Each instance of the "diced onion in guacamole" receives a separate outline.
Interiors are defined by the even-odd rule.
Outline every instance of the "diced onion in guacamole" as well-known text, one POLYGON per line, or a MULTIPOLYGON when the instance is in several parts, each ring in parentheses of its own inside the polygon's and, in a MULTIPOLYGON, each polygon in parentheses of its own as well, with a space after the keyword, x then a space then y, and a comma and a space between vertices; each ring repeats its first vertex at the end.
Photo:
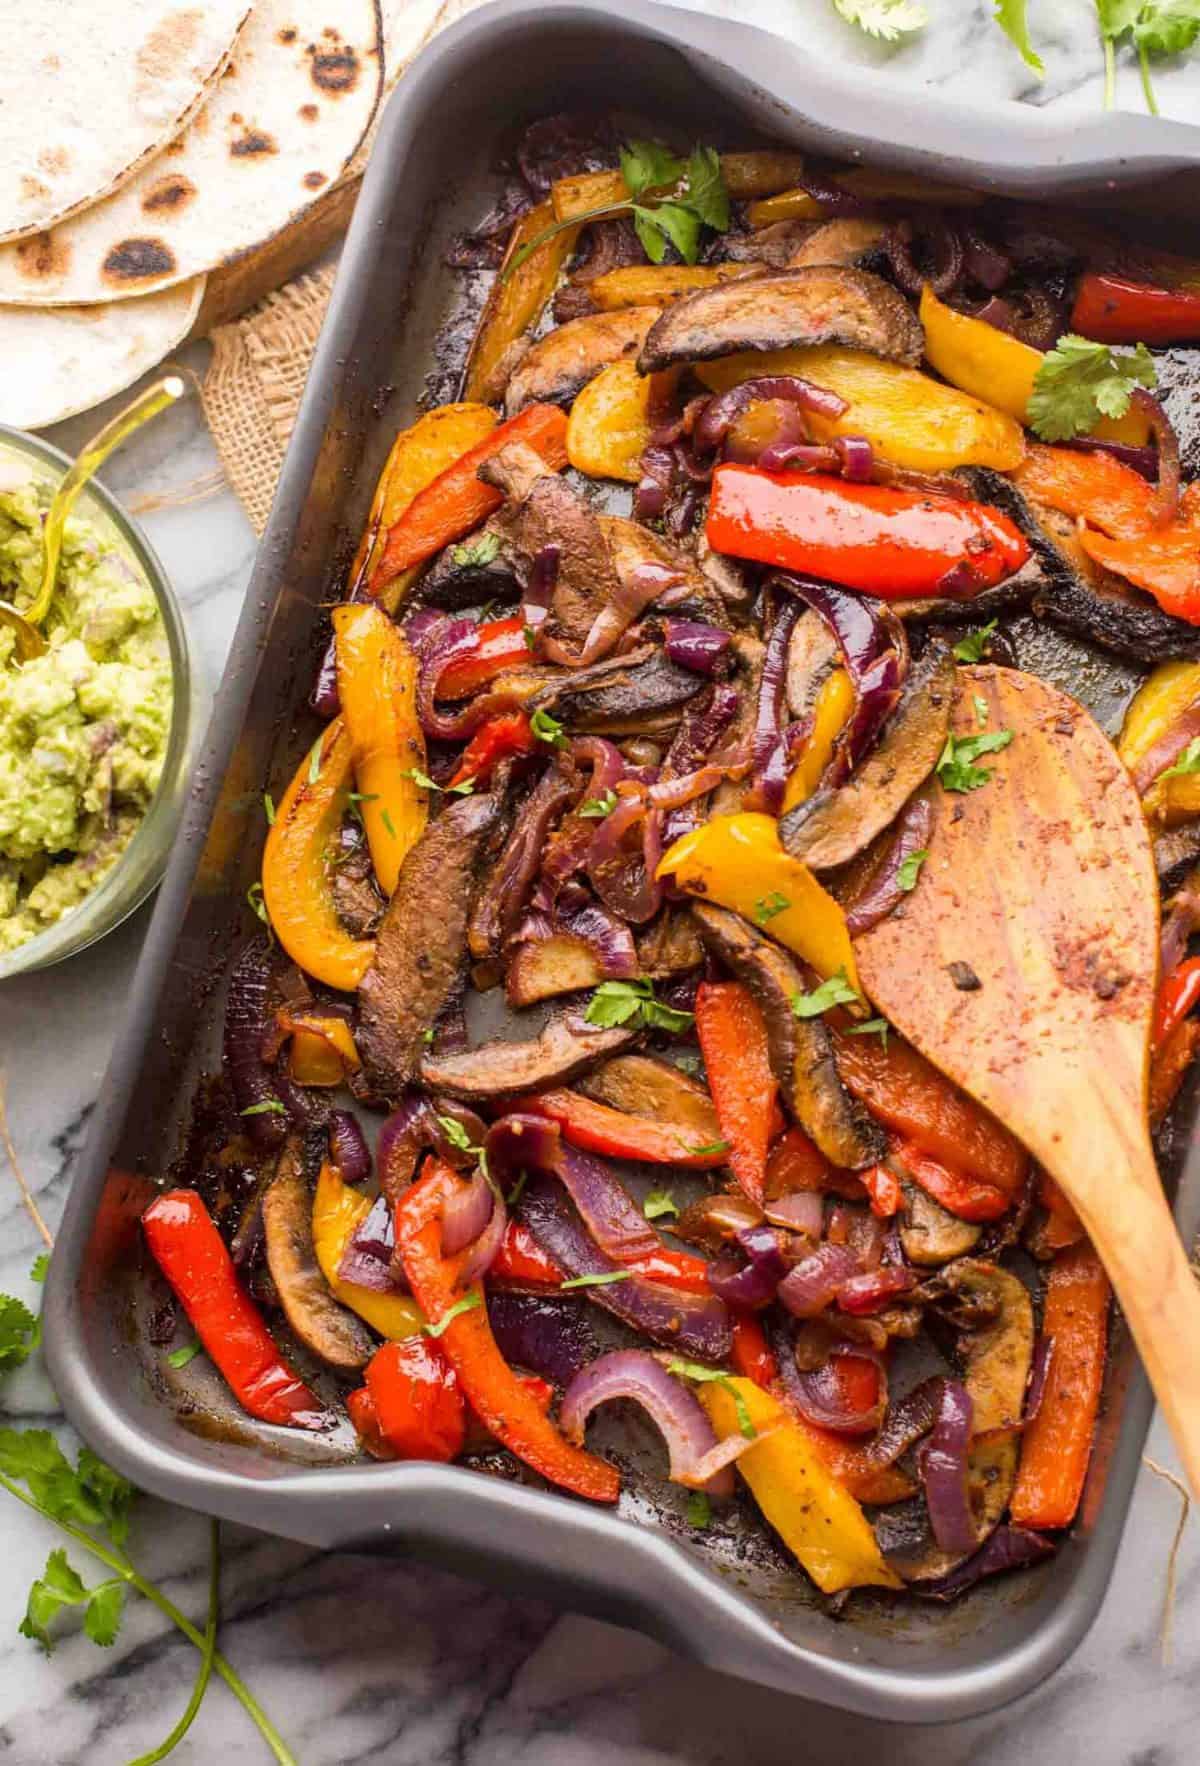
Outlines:
MULTIPOLYGON (((66 526, 55 599, 43 631, 50 647, 41 657, 15 666, 15 634, 0 624, 0 952, 11 951, 43 931, 84 900, 118 860, 141 821, 159 783, 172 717, 172 678, 166 633, 152 587, 110 529, 77 514, 66 526)), ((0 453, 0 598, 24 611, 41 582, 41 527, 54 485, 22 460, 0 453)))

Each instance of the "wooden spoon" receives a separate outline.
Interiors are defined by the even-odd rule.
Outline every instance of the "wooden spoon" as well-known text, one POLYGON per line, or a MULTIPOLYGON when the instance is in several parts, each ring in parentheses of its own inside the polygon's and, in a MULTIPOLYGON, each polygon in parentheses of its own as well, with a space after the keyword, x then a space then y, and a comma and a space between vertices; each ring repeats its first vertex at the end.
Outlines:
POLYGON ((927 1058, 1008 1126, 1070 1198, 1105 1265, 1196 1494, 1200 1497, 1200 1292, 1164 1197, 1147 1127, 1148 1046, 1158 977, 1158 889, 1149 836, 1135 788, 1107 739, 1080 705, 1038 678, 985 665, 962 670, 951 728, 957 737, 1011 729, 1011 745, 974 763, 992 773, 986 785, 965 793, 937 791, 937 821, 916 887, 895 912, 854 944, 862 985, 881 1011, 927 1058))

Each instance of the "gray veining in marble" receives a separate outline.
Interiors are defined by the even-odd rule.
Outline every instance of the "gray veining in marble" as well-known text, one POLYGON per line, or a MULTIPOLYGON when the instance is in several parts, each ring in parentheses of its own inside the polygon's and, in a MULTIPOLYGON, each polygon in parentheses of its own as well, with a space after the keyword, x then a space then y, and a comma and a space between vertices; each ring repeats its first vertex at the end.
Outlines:
MULTIPOLYGON (((513 1600, 417 1565, 321 1555, 239 1529, 227 1528, 223 1647, 260 1696, 305 1766, 691 1766, 860 1765, 865 1759, 920 1766, 1190 1766, 1200 1759, 1200 1550, 1192 1527, 1181 1555, 1174 1665, 1162 1664, 1158 1638, 1167 1553, 1179 1506, 1174 1490, 1144 1471, 1110 1595, 1096 1628, 1072 1661, 1042 1689, 1001 1715, 943 1729, 899 1730, 747 1688, 672 1658, 656 1644, 535 1602, 513 1600)), ((27 1588, 53 1542, 48 1529, 0 1494, 0 1530, 8 1571, 0 1588, 0 1759, 16 1766, 120 1766, 161 1739, 188 1697, 194 1653, 147 1605, 134 1604, 117 1645, 107 1653, 69 1635, 49 1660, 16 1634, 27 1588)), ((145 923, 144 912, 99 947, 43 978, 8 985, 0 996, 0 1058, 19 1157, 51 1222, 59 1215, 145 923)), ((1089 0, 1031 0, 1035 39, 1049 66, 1040 88, 987 18, 992 0, 928 0, 933 22, 925 37, 891 50, 871 45, 835 18, 826 0, 709 0, 699 9, 754 19, 789 36, 803 30, 814 52, 883 66, 904 82, 1092 112, 1101 104, 1102 69, 1089 0)), ((253 534, 227 491, 202 502, 149 514, 145 522, 182 596, 202 675, 215 686, 253 557, 253 534)), ((213 468, 213 452, 195 410, 179 410, 134 443, 104 473, 116 492, 141 496, 192 483, 213 468)), ((149 1500, 139 1506, 133 1538, 138 1559, 197 1620, 205 1603, 205 1523, 149 1500)), ((228 1693, 215 1682, 179 1762, 244 1766, 267 1759, 266 1749, 228 1693)), ((0 1289, 34 1296, 26 1274, 38 1243, 7 1176, 0 1184, 0 1289)), ((7 1412, 30 1424, 54 1419, 54 1398, 36 1369, 25 1369, 5 1386, 7 1412)), ((1157 81, 1163 113, 1187 120, 1198 113, 1200 60, 1163 69, 1157 81)), ((1141 108, 1136 72, 1122 66, 1118 102, 1141 108)), ((70 448, 89 431, 86 417, 62 426, 54 438, 70 448)), ((1166 1464, 1175 1460, 1159 1424, 1150 1451, 1166 1464)))

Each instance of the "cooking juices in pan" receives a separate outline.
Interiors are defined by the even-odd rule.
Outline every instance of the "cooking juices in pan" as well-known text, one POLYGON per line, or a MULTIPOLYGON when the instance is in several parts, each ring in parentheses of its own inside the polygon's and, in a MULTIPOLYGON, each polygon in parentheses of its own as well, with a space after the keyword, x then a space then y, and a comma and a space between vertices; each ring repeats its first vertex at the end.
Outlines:
POLYGON ((1164 1120, 1200 1040, 1200 959, 1187 956, 1200 888, 1200 504, 1157 382, 1156 346, 1173 348, 1173 401, 1200 325, 1200 266, 1128 245, 1089 221, 862 171, 816 170, 794 153, 626 141, 596 118, 550 116, 521 136, 501 203, 450 254, 455 267, 492 276, 457 402, 429 410, 394 439, 314 690, 314 743, 291 781, 268 780, 257 930, 238 956, 228 992, 223 1073, 209 1086, 185 1185, 161 1194, 144 1215, 145 1240, 210 1357, 251 1416, 316 1431, 348 1415, 367 1455, 449 1461, 505 1451, 560 1491, 611 1505, 622 1474, 596 1446, 593 1413, 618 1401, 646 1412, 697 1529, 724 1503, 753 1503, 825 1595, 868 1586, 948 1600, 983 1577, 1044 1559, 1075 1518, 1089 1461, 1106 1355, 1109 1287, 1076 1216, 1014 1138, 901 1040, 859 987, 853 942, 916 891, 939 808, 991 783, 988 757, 1010 741, 978 698, 975 735, 949 733, 966 666, 1006 665, 1015 620, 1057 623, 1146 670, 1117 740, 1143 798, 1168 899, 1151 1079, 1153 1122, 1164 1120), (504 990, 511 1040, 467 1040, 475 999, 504 990))

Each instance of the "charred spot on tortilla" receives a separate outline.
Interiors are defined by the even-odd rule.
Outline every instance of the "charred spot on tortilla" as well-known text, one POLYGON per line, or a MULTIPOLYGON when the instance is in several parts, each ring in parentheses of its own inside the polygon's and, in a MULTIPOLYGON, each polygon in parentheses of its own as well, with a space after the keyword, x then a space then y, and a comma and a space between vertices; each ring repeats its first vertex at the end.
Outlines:
POLYGON ((203 15, 195 9, 181 9, 167 16, 147 35, 136 56, 136 88, 140 98, 143 93, 152 96, 161 83, 186 68, 204 25, 203 15))
POLYGON ((328 180, 326 174, 318 171, 311 171, 304 175, 303 182, 306 187, 312 190, 320 189, 328 180))
POLYGON ((278 41, 282 44, 290 44, 296 40, 298 33, 295 27, 287 26, 278 31, 278 41))
POLYGON ((159 239, 134 237, 119 241, 105 257, 102 268, 103 279, 112 284, 122 286, 168 274, 176 268, 176 262, 171 250, 159 239))
POLYGON ((142 199, 142 208, 146 213, 177 212, 185 206, 197 192, 194 184, 182 174, 167 173, 149 187, 142 199))
POLYGON ((311 103, 306 103, 300 107, 298 113, 302 120, 311 122, 317 120, 319 116, 319 107, 311 103))
POLYGON ((334 96, 350 91, 357 83, 360 69, 357 53, 348 46, 328 50, 320 49, 315 45, 310 45, 308 51, 311 64, 310 71, 313 82, 320 90, 334 96))
POLYGON ((44 147, 38 152, 37 163, 39 169, 52 176, 66 172, 72 164, 72 156, 68 149, 61 147, 44 147))
POLYGON ((234 157, 252 157, 278 153, 278 144, 272 136, 260 130, 249 129, 240 138, 231 143, 229 152, 234 157))
POLYGON ((17 262, 21 274, 30 281, 55 281, 66 273, 70 259, 69 248, 58 240, 53 231, 46 231, 20 241, 16 245, 17 262))

